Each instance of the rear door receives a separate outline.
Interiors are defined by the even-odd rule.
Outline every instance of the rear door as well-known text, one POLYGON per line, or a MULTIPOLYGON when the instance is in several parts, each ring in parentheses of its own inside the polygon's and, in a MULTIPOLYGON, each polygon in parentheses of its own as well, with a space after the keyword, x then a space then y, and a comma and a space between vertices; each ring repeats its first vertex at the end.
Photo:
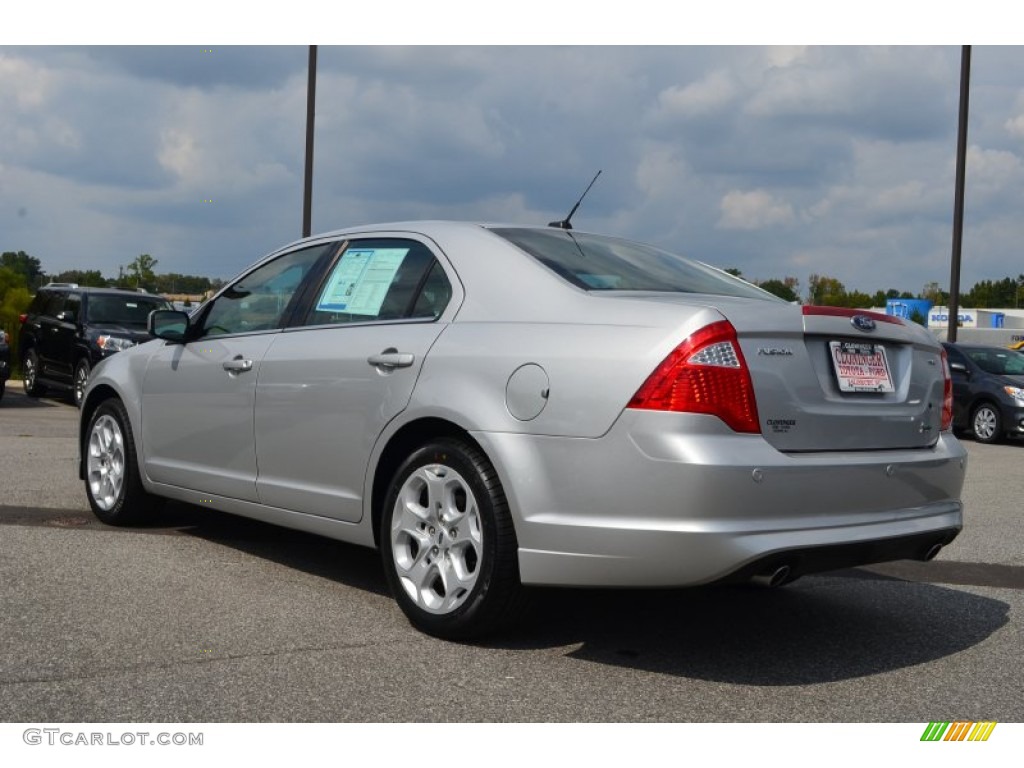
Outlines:
POLYGON ((255 430, 259 470, 258 491, 261 503, 314 515, 354 522, 362 518, 363 490, 370 453, 383 428, 406 407, 426 355, 447 324, 461 294, 456 280, 450 277, 429 243, 408 237, 357 239, 348 243, 312 298, 300 324, 276 336, 262 361, 256 393, 255 430))

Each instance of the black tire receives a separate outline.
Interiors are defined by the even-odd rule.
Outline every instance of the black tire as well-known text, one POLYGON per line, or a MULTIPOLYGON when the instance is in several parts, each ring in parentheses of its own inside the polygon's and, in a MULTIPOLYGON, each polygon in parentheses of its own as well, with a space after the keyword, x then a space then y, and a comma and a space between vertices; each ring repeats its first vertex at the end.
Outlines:
POLYGON ((413 625, 428 634, 445 639, 466 640, 489 634, 520 616, 526 603, 518 572, 518 545, 505 494, 493 466, 478 448, 461 439, 442 438, 416 449, 397 470, 389 488, 380 522, 380 542, 385 573, 396 601, 413 625))
POLYGON ((84 397, 84 393, 89 377, 91 371, 91 367, 89 361, 83 357, 77 364, 74 372, 72 394, 72 401, 76 407, 81 408, 84 397))
POLYGON ((45 394, 46 388, 38 382, 38 358, 34 350, 29 350, 24 356, 22 365, 23 377, 23 383, 25 394, 31 397, 38 397, 45 394))
POLYGON ((989 444, 998 442, 1002 439, 1003 431, 1001 415, 997 407, 989 403, 982 403, 976 407, 972 414, 971 421, 971 426, 974 438, 977 442, 989 444))
POLYGON ((88 500, 94 514, 104 523, 116 526, 129 525, 154 516, 160 511, 164 500, 146 493, 141 482, 131 424, 121 400, 111 398, 100 404, 91 417, 82 448, 83 461, 85 465, 85 483, 88 500))
POLYGON ((6 382, 7 381, 4 381, 0 380, 0 399, 2 399, 5 392, 6 382))

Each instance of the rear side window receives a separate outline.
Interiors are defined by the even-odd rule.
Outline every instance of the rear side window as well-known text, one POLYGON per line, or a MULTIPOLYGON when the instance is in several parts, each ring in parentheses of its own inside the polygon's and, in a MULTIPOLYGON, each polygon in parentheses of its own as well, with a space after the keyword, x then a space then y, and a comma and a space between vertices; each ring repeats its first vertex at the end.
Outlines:
POLYGON ((429 248, 417 241, 394 239, 353 240, 340 255, 323 284, 310 310, 305 325, 321 325, 394 320, 410 318, 438 318, 451 297, 451 285, 429 248))
POLYGON ((48 291, 37 296, 39 303, 35 310, 40 314, 49 317, 54 317, 63 309, 65 294, 61 292, 48 291))
POLYGON ((619 239, 555 229, 496 228, 491 231, 517 246, 567 282, 586 291, 650 291, 706 294, 753 298, 771 301, 783 301, 739 279, 710 267, 648 245, 619 239))

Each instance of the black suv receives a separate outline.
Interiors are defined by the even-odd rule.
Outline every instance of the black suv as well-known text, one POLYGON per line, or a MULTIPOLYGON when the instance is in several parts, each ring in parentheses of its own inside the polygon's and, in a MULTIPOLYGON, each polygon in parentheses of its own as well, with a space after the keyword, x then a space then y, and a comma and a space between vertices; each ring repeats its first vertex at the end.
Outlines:
POLYGON ((162 297, 150 294, 113 289, 79 287, 73 284, 50 284, 40 289, 22 318, 19 342, 25 392, 32 397, 41 395, 49 388, 70 392, 76 405, 80 404, 92 367, 106 357, 121 350, 150 339, 146 328, 149 312, 158 309, 172 309, 171 304, 162 297))
POLYGON ((1024 353, 1000 347, 959 343, 942 343, 947 352, 952 378, 954 402, 954 429, 972 432, 975 440, 986 443, 998 442, 1005 436, 1024 435, 1024 353))

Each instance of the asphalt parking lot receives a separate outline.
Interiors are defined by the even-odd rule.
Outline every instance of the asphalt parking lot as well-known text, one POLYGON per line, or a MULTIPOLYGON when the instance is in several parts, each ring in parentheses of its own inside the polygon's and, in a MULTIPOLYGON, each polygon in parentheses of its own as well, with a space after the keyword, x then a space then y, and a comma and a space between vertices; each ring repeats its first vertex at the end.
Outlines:
POLYGON ((981 445, 969 442, 965 532, 932 563, 903 562, 804 578, 784 589, 724 587, 668 591, 538 591, 531 616, 512 633, 477 645, 447 644, 413 631, 389 596, 376 552, 183 505, 170 505, 160 523, 137 529, 111 529, 93 519, 75 471, 77 410, 55 399, 29 400, 13 385, 0 403, 0 721, 13 722, 441 721, 904 722, 947 720, 1024 721, 1024 515, 1021 511, 1023 444, 981 445))

